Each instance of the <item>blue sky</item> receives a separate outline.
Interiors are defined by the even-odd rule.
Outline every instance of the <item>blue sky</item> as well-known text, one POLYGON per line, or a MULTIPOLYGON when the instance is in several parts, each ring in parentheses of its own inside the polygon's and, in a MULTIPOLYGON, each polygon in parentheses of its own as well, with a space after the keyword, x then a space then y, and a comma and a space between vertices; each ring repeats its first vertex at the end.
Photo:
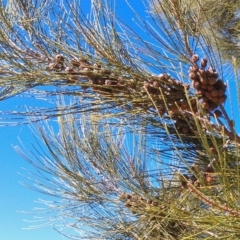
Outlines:
MULTIPOLYGON (((48 197, 25 187, 20 184, 20 182, 26 182, 25 178, 19 174, 25 174, 25 169, 32 170, 31 166, 14 151, 13 146, 20 145, 19 137, 23 141, 25 146, 31 148, 30 144, 35 141, 34 140, 29 127, 26 124, 25 126, 5 127, 0 127, 0 139, 1 143, 0 148, 1 155, 0 168, 0 222, 0 240, 38 240, 47 239, 64 240, 63 236, 53 230, 52 227, 47 227, 34 230, 24 230, 22 229, 34 224, 22 221, 25 220, 33 220, 35 216, 21 213, 23 211, 29 212, 38 205, 35 201, 40 198, 44 199, 48 199, 48 197)), ((16 105, 21 105, 21 98, 13 98, 11 99, 0 102, 0 109, 2 110, 7 108, 14 109, 16 105)), ((25 106, 30 99, 23 101, 25 106)))
MULTIPOLYGON (((28 220, 33 220, 33 216, 22 213, 19 213, 23 211, 30 212, 34 207, 38 206, 35 201, 40 198, 45 199, 50 199, 50 198, 37 192, 35 192, 22 186, 19 182, 23 182, 24 178, 19 173, 25 174, 23 168, 30 170, 32 170, 30 165, 15 152, 12 146, 20 145, 19 137, 26 147, 31 148, 31 144, 34 140, 30 128, 25 125, 23 126, 19 126, 9 127, 11 126, 0 127, 0 139, 1 143, 0 148, 1 153, 0 168, 0 240, 49 240, 47 239, 61 240, 66 239, 50 227, 32 230, 23 230, 23 228, 27 228, 31 223, 22 221, 25 219, 28 220)), ((0 102, 0 111, 14 109, 18 106, 29 106, 31 101, 31 106, 35 106, 35 103, 41 106, 45 106, 47 103, 31 100, 33 99, 27 99, 15 97, 15 98, 10 99, 0 102)), ((120 0, 118 3, 118 7, 121 17, 128 21, 132 18, 131 12, 125 9, 124 0, 120 0)), ((142 8, 138 1, 130 0, 129 2, 134 4, 134 8, 136 11, 140 11, 140 15, 143 15, 142 8)))

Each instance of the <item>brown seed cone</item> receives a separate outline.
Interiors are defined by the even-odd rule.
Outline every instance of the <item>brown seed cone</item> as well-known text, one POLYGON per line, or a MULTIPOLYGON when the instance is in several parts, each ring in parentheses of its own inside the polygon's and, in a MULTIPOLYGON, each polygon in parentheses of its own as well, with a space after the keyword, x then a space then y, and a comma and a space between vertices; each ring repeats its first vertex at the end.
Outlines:
POLYGON ((215 80, 218 76, 218 74, 214 72, 207 70, 206 71, 206 76, 209 78, 215 78, 215 80))
POLYGON ((100 71, 102 74, 110 74, 111 72, 111 71, 105 68, 101 68, 100 71))
POLYGON ((148 199, 147 202, 147 204, 152 204, 153 201, 150 199, 148 199))
POLYGON ((54 68, 56 64, 57 63, 49 63, 49 64, 46 68, 47 71, 51 71, 55 69, 54 68))
POLYGON ((174 80, 170 78, 166 81, 171 85, 175 84, 174 83, 174 80))
POLYGON ((203 102, 202 104, 202 108, 207 109, 209 108, 209 103, 207 102, 203 102))
POLYGON ((193 81, 192 84, 194 88, 198 90, 201 89, 201 83, 198 81, 193 81))
POLYGON ((174 104, 175 105, 171 105, 169 108, 169 110, 173 112, 174 113, 179 111, 179 107, 178 106, 174 104))
POLYGON ((210 86, 206 84, 202 84, 201 87, 202 89, 207 90, 208 90, 208 86, 210 86))
POLYGON ((197 92, 198 95, 204 95, 206 91, 203 89, 199 89, 197 92))
POLYGON ((212 76, 212 72, 211 72, 208 70, 206 70, 206 76, 207 78, 211 78, 212 76))
POLYGON ((81 85, 81 88, 84 90, 88 89, 90 86, 85 86, 81 85))
POLYGON ((62 54, 57 54, 55 57, 57 63, 59 63, 63 64, 64 60, 64 58, 62 54))
POLYGON ((205 97, 209 98, 208 99, 212 98, 211 92, 210 91, 206 91, 205 93, 205 97))
POLYGON ((166 109, 164 108, 158 108, 157 111, 158 109, 158 114, 161 116, 165 114, 166 113, 166 109))
POLYGON ((202 68, 205 68, 207 65, 207 59, 206 58, 202 58, 200 64, 202 68))
POLYGON ((207 183, 208 184, 212 184, 214 182, 214 178, 210 175, 207 175, 206 174, 205 179, 207 183))
POLYGON ((235 121, 234 120, 230 120, 229 122, 229 126, 232 127, 236 126, 235 125, 235 121))
POLYGON ((70 73, 74 72, 74 71, 73 67, 66 67, 65 70, 66 73, 70 73))
POLYGON ((210 85, 214 85, 216 82, 217 81, 216 78, 211 77, 210 79, 209 77, 209 83, 210 85))
POLYGON ((198 75, 195 73, 194 72, 190 72, 189 75, 189 79, 194 80, 198 80, 198 75))
POLYGON ((70 61, 73 66, 75 67, 79 67, 80 65, 79 60, 77 59, 73 59, 70 61))
POLYGON ((189 179, 189 176, 185 174, 182 176, 181 175, 181 180, 180 178, 182 188, 187 188, 187 184, 189 179))
POLYGON ((190 133, 190 128, 188 127, 183 127, 180 129, 183 134, 187 134, 190 133))
POLYGON ((80 59, 78 60, 80 64, 80 68, 81 66, 83 68, 91 65, 90 62, 89 63, 86 59, 82 58, 78 58, 80 59))
POLYGON ((102 68, 100 67, 102 66, 97 63, 94 63, 93 66, 94 68, 98 69, 102 68))
POLYGON ((218 103, 221 104, 225 102, 227 98, 228 97, 224 94, 223 96, 219 97, 219 99, 218 103))
POLYGON ((208 107, 209 111, 212 111, 217 108, 217 103, 211 102, 210 100, 209 105, 209 109, 208 107))
POLYGON ((209 78, 218 78, 218 73, 211 67, 209 67, 207 71, 206 69, 206 76, 209 78))
POLYGON ((226 85, 221 79, 218 79, 214 85, 214 88, 218 90, 220 89, 225 90, 227 86, 226 85))
POLYGON ((116 86, 118 82, 116 81, 118 80, 114 80, 106 79, 105 81, 105 85, 112 86, 116 86))
POLYGON ((189 73, 197 73, 198 69, 199 69, 197 65, 192 65, 189 69, 189 73))
POLYGON ((153 87, 149 85, 145 85, 144 87, 145 91, 146 91, 150 94, 159 94, 159 90, 158 89, 153 87))
POLYGON ((203 84, 208 84, 208 79, 205 77, 200 77, 200 82, 203 84))
POLYGON ((219 89, 218 92, 218 96, 220 97, 224 95, 225 91, 224 91, 221 89, 219 89))
POLYGON ((47 66, 47 70, 51 70, 49 71, 53 70, 60 71, 65 69, 65 68, 62 63, 53 62, 55 63, 50 63, 48 67, 47 66))
POLYGON ((213 89, 211 92, 212 97, 217 97, 218 95, 218 90, 213 89))
POLYGON ((209 102, 209 99, 206 97, 202 97, 202 102, 209 102))
POLYGON ((88 78, 89 83, 92 84, 97 84, 97 79, 95 78, 88 78))
POLYGON ((127 86, 133 89, 136 89, 137 84, 136 80, 132 79, 131 78, 129 82, 127 82, 127 86))
POLYGON ((219 97, 212 97, 211 100, 212 102, 218 104, 219 100, 219 97))
POLYGON ((126 193, 122 193, 119 197, 119 200, 126 200, 126 193))
MULTIPOLYGON (((217 152, 216 148, 212 147, 210 149, 211 153, 216 154, 217 154, 217 152)), ((217 109, 216 111, 218 111, 217 109)))
POLYGON ((185 100, 181 102, 180 105, 182 109, 186 109, 185 108, 189 107, 189 105, 187 101, 185 100))
POLYGON ((197 101, 194 97, 193 99, 190 99, 190 102, 192 106, 197 105, 197 101))
POLYGON ((186 123, 186 121, 185 120, 180 117, 182 116, 178 116, 176 120, 176 124, 177 123, 181 125, 185 125, 186 123))
POLYGON ((198 73, 200 76, 201 77, 206 77, 206 73, 205 70, 201 69, 200 70, 199 68, 198 73))
POLYGON ((214 115, 217 117, 221 117, 222 116, 222 112, 221 111, 217 109, 217 110, 214 111, 214 115))
POLYGON ((190 106, 183 108, 183 110, 190 111, 191 111, 191 110, 190 106))
POLYGON ((208 85, 207 90, 211 92, 214 88, 214 86, 212 85, 208 85))
POLYGON ((208 164, 203 170, 204 173, 215 173, 215 172, 211 164, 208 164))
POLYGON ((130 207, 133 205, 131 203, 127 201, 125 205, 125 206, 129 208, 130 207))
POLYGON ((214 74, 213 72, 211 76, 216 79, 219 77, 217 76, 219 76, 217 72, 214 72, 214 74))
POLYGON ((99 78, 96 80, 96 84, 100 85, 104 85, 105 83, 105 79, 101 78, 99 78))
POLYGON ((171 77, 167 74, 159 74, 158 76, 159 80, 164 82, 169 81, 167 80, 171 77))
POLYGON ((199 56, 197 54, 193 54, 195 55, 192 55, 191 60, 194 64, 195 63, 199 60, 199 56))
POLYGON ((160 83, 157 81, 153 81, 152 86, 156 88, 159 88, 160 87, 160 83))
POLYGON ((132 195, 130 194, 126 194, 126 198, 128 199, 132 199, 132 195))
POLYGON ((92 69, 85 67, 81 70, 84 72, 89 73, 87 72, 92 72, 92 69))
POLYGON ((195 113, 199 112, 198 111, 198 109, 197 105, 195 105, 192 107, 192 111, 195 113))

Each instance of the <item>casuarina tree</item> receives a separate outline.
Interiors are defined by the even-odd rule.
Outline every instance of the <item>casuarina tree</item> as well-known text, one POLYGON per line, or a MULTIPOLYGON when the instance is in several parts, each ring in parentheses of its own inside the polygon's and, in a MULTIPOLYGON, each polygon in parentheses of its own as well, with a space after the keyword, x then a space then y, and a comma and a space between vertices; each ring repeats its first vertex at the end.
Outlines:
POLYGON ((13 110, 1 113, 3 123, 10 125, 28 123, 34 124, 39 144, 33 152, 27 152, 16 146, 17 151, 38 170, 39 175, 32 175, 35 189, 58 198, 58 202, 44 202, 59 231, 70 238, 83 239, 238 239, 240 235, 239 226, 239 150, 240 138, 237 134, 238 108, 238 20, 239 2, 235 1, 144 0, 140 3, 133 1, 121 1, 93 0, 86 3, 82 1, 27 1, 2 1, 0 16, 2 25, 0 39, 1 76, 0 81, 2 100, 21 95, 57 102, 55 107, 29 108, 22 112, 13 110), (134 19, 127 19, 121 12, 123 8, 134 19), (231 108, 237 109, 235 115, 230 117, 231 108))

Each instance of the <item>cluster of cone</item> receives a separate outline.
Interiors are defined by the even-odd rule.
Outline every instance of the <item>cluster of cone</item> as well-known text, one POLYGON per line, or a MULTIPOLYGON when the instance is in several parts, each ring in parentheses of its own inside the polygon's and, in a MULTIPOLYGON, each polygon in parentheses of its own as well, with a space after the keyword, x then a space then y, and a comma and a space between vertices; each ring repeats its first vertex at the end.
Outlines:
POLYGON ((194 174, 185 174, 181 176, 181 188, 183 189, 187 189, 188 187, 188 183, 190 183, 196 186, 196 187, 200 187, 201 185, 200 181, 199 180, 201 177, 201 182, 204 182, 205 185, 212 185, 214 181, 214 174, 215 172, 211 164, 208 164, 201 172, 196 165, 193 165, 192 168, 192 172, 193 170, 194 174))
MULTIPOLYGON (((173 230, 179 229, 179 231, 184 230, 185 226, 181 221, 174 220, 174 218, 168 216, 168 206, 162 204, 162 198, 170 204, 171 204, 171 200, 179 196, 180 193, 185 190, 190 189, 192 192, 192 188, 193 187, 189 188, 189 183, 193 185, 198 188, 204 186, 209 186, 214 184, 215 180, 214 174, 216 176, 213 166, 214 161, 209 164, 201 170, 199 169, 197 165, 192 165, 192 174, 187 174, 181 175, 180 180, 180 184, 179 188, 173 188, 172 196, 167 201, 165 197, 161 198, 157 196, 150 199, 147 199, 135 193, 136 192, 130 193, 122 193, 119 198, 132 213, 139 215, 144 214, 144 216, 148 216, 146 220, 161 222, 172 236, 174 235, 172 231, 173 230)), ((216 149, 212 147, 210 150, 213 155, 216 155, 217 153, 216 149)), ((157 236, 159 236, 159 231, 157 236)), ((184 207, 182 210, 184 211, 184 207)))
MULTIPOLYGON (((147 210, 150 209, 155 212, 158 212, 157 209, 161 209, 165 208, 162 204, 161 206, 161 201, 156 197, 153 199, 149 200, 142 197, 133 192, 134 193, 125 193, 121 194, 119 198, 120 200, 125 202, 125 206, 131 210, 133 214, 144 212, 142 213, 146 213, 147 210), (156 207, 158 208, 153 208, 156 207)), ((156 220, 156 216, 152 216, 154 217, 151 217, 151 220, 156 220)), ((148 211, 150 212, 152 211, 148 211)))
MULTIPOLYGON (((166 74, 162 74, 158 76, 151 76, 141 79, 135 79, 128 76, 123 76, 109 69, 102 67, 96 63, 91 63, 85 59, 80 58, 70 60, 70 66, 65 67, 65 59, 63 55, 59 54, 58 53, 45 70, 59 72, 65 72, 67 79, 67 84, 79 84, 83 89, 92 88, 92 90, 103 94, 106 93, 124 93, 146 94, 146 93, 157 96, 154 98, 158 100, 159 106, 159 113, 163 114, 167 112, 166 108, 161 106, 165 105, 163 101, 159 99, 159 95, 163 94, 167 101, 169 109, 176 108, 175 101, 180 102, 181 107, 186 108, 185 88, 189 88, 189 86, 185 84, 180 82, 166 74)), ((150 99, 146 98, 144 99, 137 99, 139 100, 134 102, 136 106, 142 107, 144 103, 148 102, 147 106, 149 106, 150 99)))
POLYGON ((90 88, 93 91, 103 95, 118 94, 128 98, 128 102, 134 107, 139 107, 145 110, 156 108, 159 115, 168 114, 175 122, 175 126, 180 133, 185 134, 193 133, 194 123, 190 117, 182 113, 187 112, 197 113, 199 104, 201 104, 203 109, 215 113, 217 117, 221 115, 221 111, 217 109, 219 105, 225 102, 226 98, 226 86, 224 82, 218 78, 218 73, 211 67, 207 69, 207 59, 202 59, 198 67, 199 56, 194 54, 191 59, 192 65, 189 70, 189 77, 192 81, 192 85, 197 91, 196 97, 192 96, 186 97, 186 92, 190 86, 171 77, 167 74, 163 74, 139 78, 131 78, 130 75, 123 75, 113 70, 107 69, 96 63, 91 63, 85 59, 81 58, 68 61, 69 66, 65 66, 66 60, 62 54, 57 54, 47 68, 48 71, 61 72, 61 76, 65 79, 67 84, 73 84, 80 85, 83 90, 90 88), (143 96, 147 94, 151 95, 151 98, 143 96))
POLYGON ((118 77, 117 77, 107 69, 103 68, 97 63, 92 64, 86 60, 81 58, 79 59, 72 59, 70 62, 70 66, 65 67, 64 62, 65 64, 65 60, 62 54, 58 54, 48 66, 47 69, 49 71, 54 71, 58 72, 63 71, 66 73, 67 79, 66 84, 80 84, 83 90, 92 87, 93 92, 94 90, 103 94, 106 93, 115 93, 125 89, 126 91, 126 86, 124 85, 122 80, 118 77), (86 81, 79 81, 84 79, 86 81))
MULTIPOLYGON (((190 183, 196 186, 196 187, 200 187, 204 181, 204 185, 211 185, 214 183, 214 179, 215 171, 212 165, 212 163, 211 163, 201 170, 199 169, 197 165, 194 164, 192 167, 192 172, 195 174, 185 174, 181 175, 180 180, 181 188, 182 190, 187 189, 188 189, 188 184, 190 183)), ((131 193, 122 193, 119 198, 120 200, 125 202, 125 207, 129 208, 132 212, 134 214, 145 212, 152 207, 156 207, 160 209, 164 208, 162 204, 161 206, 161 200, 160 202, 157 196, 153 199, 146 199, 140 196, 135 193, 129 194, 131 193)), ((213 152, 216 152, 215 148, 213 148, 209 149, 213 152)), ((156 217, 152 218, 150 219, 152 220, 156 220, 156 217)))
POLYGON ((135 193, 129 194, 131 193, 124 193, 120 195, 119 199, 125 202, 125 205, 126 207, 131 209, 133 213, 139 212, 140 211, 144 211, 148 204, 152 204, 154 202, 152 201, 148 201, 142 197, 139 196, 135 193))
MULTIPOLYGON (((226 85, 222 80, 218 78, 218 73, 211 67, 207 68, 208 62, 206 58, 201 59, 200 64, 198 64, 199 60, 198 55, 194 54, 191 58, 192 65, 189 69, 189 77, 192 82, 193 89, 196 89, 196 98, 193 98, 187 101, 183 97, 180 101, 172 103, 169 107, 170 113, 172 117, 175 121, 175 125, 179 132, 179 133, 188 134, 194 132, 194 121, 192 121, 192 115, 187 115, 183 113, 189 111, 193 113, 199 112, 198 108, 199 104, 207 113, 214 113, 216 117, 221 117, 222 113, 218 107, 225 102, 227 97, 225 93, 226 91, 226 85), (184 112, 179 110, 185 110, 184 112)), ((203 112, 204 115, 206 112, 203 112)))
POLYGON ((190 78, 192 82, 192 86, 197 90, 197 95, 201 96, 202 102, 201 101, 202 108, 207 110, 209 111, 213 111, 221 104, 225 102, 227 97, 225 93, 226 91, 226 84, 220 79, 218 79, 218 73, 211 67, 207 68, 207 59, 203 58, 200 62, 200 66, 196 63, 200 60, 197 54, 193 55, 191 59, 192 63, 192 65, 189 70, 189 78, 190 78))
POLYGON ((60 71, 64 70, 65 66, 64 68, 64 60, 65 60, 63 56, 64 55, 59 54, 55 56, 55 60, 54 58, 53 60, 48 66, 46 69, 46 70, 51 71, 60 71))
MULTIPOLYGON (((157 224, 148 234, 149 239, 167 239, 169 235, 170 239, 176 239, 180 233, 186 229, 186 226, 180 221, 175 219, 169 214, 167 206, 161 204, 162 201, 159 196, 152 199, 146 199, 140 196, 135 193, 124 193, 118 198, 122 201, 125 202, 125 206, 131 210, 133 214, 137 214, 145 216, 148 223, 148 225, 150 220, 152 223, 157 222, 157 224), (161 231, 163 226, 166 232, 161 231), (168 236, 165 233, 167 232, 168 236)), ((167 201, 165 197, 164 201, 167 201)), ((144 219, 142 217, 141 221, 144 219)))

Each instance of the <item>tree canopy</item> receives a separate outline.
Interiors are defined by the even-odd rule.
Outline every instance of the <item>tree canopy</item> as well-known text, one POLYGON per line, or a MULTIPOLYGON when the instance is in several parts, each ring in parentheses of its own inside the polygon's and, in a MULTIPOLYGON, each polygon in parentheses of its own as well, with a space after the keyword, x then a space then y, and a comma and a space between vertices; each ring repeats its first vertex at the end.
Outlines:
POLYGON ((229 114, 229 101, 238 110, 239 100, 227 101, 239 93, 238 78, 238 19, 239 1, 142 0, 143 13, 139 13, 134 3, 128 1, 124 3, 134 18, 133 22, 120 18, 117 1, 90 0, 89 5, 77 0, 56 2, 51 0, 39 1, 1 1, 0 16, 1 23, 0 38, 0 74, 1 100, 21 95, 56 102, 55 108, 31 108, 21 112, 13 110, 1 112, 2 119, 9 125, 28 123, 34 124, 39 141, 34 151, 27 152, 16 146, 17 151, 39 171, 39 175, 33 175, 34 189, 58 197, 59 201, 53 203, 45 202, 48 213, 53 215, 57 223, 61 222, 67 230, 61 233, 73 239, 222 239, 238 239, 240 234, 239 227, 239 140, 235 124, 238 120, 239 112, 234 115, 234 120, 229 114), (57 126, 53 123, 52 118, 57 119, 57 126), (68 228, 75 230, 69 233, 68 228))

